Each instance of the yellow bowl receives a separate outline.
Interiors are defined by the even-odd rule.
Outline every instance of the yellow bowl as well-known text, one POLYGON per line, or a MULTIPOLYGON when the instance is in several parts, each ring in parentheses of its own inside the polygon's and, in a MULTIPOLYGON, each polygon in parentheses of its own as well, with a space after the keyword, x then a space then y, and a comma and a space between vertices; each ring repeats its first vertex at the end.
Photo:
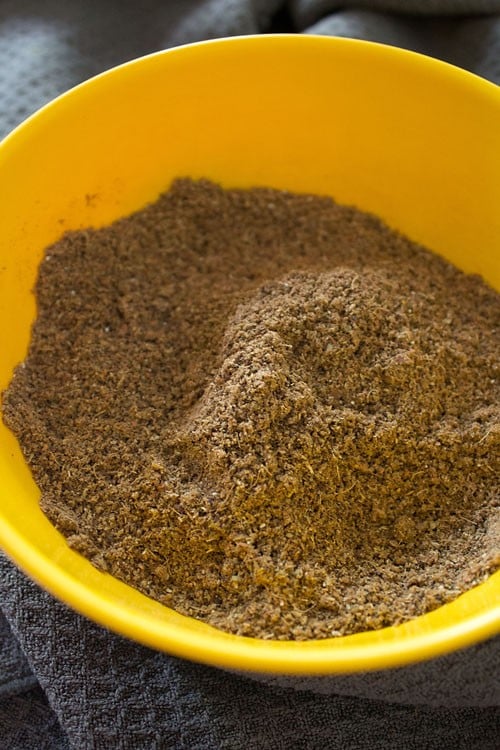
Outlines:
MULTIPOLYGON (((365 42, 309 36, 281 35, 224 39, 182 47, 130 62, 82 84, 43 108, 0 144, 0 352, 0 389, 6 388, 15 365, 25 357, 35 309, 32 287, 44 248, 69 228, 103 225, 154 200, 176 176, 208 177, 227 186, 263 186, 328 194, 340 201, 377 213, 389 223, 469 271, 481 273, 495 287, 500 288, 500 90, 492 84, 456 68, 410 52, 365 42)), ((38 491, 12 433, 0 426, 0 544, 23 570, 61 599, 99 623, 150 646, 198 661, 239 669, 288 674, 322 674, 384 668, 431 657, 479 641, 500 630, 500 574, 436 611, 397 627, 321 641, 275 642, 233 636, 171 611, 95 568, 71 549, 38 508, 38 491)))

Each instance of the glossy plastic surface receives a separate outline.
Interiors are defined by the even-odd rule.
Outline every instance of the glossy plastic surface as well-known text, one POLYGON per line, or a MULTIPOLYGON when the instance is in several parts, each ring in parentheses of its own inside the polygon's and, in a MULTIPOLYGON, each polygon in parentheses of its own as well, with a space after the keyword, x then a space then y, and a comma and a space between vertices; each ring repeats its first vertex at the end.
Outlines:
MULTIPOLYGON (((219 40, 178 48, 134 61, 88 81, 51 103, 14 131, 0 146, 0 390, 7 385, 13 369, 26 353, 35 306, 31 290, 44 248, 69 228, 103 225, 154 200, 176 176, 208 177, 229 186, 265 185, 297 191, 323 193, 381 215, 389 224, 446 256, 462 268, 483 274, 490 283, 500 288, 500 89, 456 68, 403 50, 352 40, 286 35, 219 40)), ((500 630, 500 573, 448 605, 400 627, 318 642, 274 642, 235 637, 175 613, 97 570, 70 548, 38 509, 38 493, 14 437, 0 425, 0 545, 30 575, 71 606, 109 628, 154 647, 196 660, 233 668, 284 673, 332 673, 388 667, 441 654, 484 638, 500 630)))

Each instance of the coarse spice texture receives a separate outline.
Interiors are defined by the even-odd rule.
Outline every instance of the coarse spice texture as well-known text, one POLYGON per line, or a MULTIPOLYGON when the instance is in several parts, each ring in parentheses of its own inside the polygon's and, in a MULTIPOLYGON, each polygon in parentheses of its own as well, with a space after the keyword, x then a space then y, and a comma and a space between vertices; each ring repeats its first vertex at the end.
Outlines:
POLYGON ((28 354, 4 395, 4 420, 15 431, 42 495, 40 506, 73 547, 100 567, 168 606, 234 633, 280 639, 322 638, 400 623, 443 604, 483 580, 499 566, 500 518, 497 487, 500 468, 499 370, 500 354, 500 296, 477 276, 468 275, 388 227, 377 218, 327 198, 268 189, 226 190, 206 180, 179 179, 152 205, 103 229, 70 232, 46 251, 36 286, 38 313, 28 354))

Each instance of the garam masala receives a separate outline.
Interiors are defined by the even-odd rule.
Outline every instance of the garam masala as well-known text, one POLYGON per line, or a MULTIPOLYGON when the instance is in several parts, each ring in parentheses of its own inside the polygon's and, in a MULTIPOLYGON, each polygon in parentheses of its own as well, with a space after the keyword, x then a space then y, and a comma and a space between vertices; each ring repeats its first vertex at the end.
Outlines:
POLYGON ((435 608, 482 581, 499 566, 500 526, 497 482, 500 468, 499 371, 500 296, 477 276, 465 274, 370 215, 323 197, 266 189, 226 190, 206 180, 179 179, 152 205, 103 229, 68 232, 45 252, 36 286, 38 312, 27 357, 4 395, 4 419, 17 436, 41 493, 41 507, 71 545, 98 566, 168 606, 234 633, 277 639, 321 638, 397 624, 435 608))

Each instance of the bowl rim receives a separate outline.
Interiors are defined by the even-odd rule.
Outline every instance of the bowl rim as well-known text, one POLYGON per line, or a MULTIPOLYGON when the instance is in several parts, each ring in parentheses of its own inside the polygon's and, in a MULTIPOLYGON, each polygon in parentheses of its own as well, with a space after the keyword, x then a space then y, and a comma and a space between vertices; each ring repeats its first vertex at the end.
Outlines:
MULTIPOLYGON (((443 655, 500 633, 500 603, 478 614, 464 617, 447 625, 412 633, 412 624, 428 614, 401 625, 379 631, 370 631, 372 642, 363 644, 358 635, 308 641, 276 641, 236 636, 206 625, 198 631, 147 614, 128 611, 103 593, 86 587, 84 583, 42 553, 5 519, 0 516, 0 543, 7 555, 33 579, 63 602, 106 628, 153 648, 196 661, 232 669, 295 675, 303 674, 316 675, 357 672, 399 666, 443 655), (381 638, 377 645, 373 645, 373 633, 395 631, 393 639, 381 638)), ((478 88, 500 108, 500 87, 475 74, 450 64, 409 50, 363 40, 316 35, 284 34, 256 34, 200 41, 178 46, 132 59, 98 74, 69 89, 40 108, 9 133, 0 143, 0 164, 3 151, 26 133, 32 122, 70 98, 80 89, 131 66, 141 65, 150 58, 167 57, 202 47, 271 44, 301 46, 326 43, 331 46, 382 50, 396 60, 415 60, 438 74, 444 72, 470 87, 478 88)), ((487 596, 491 588, 493 606, 500 575, 499 571, 478 587, 487 596)))
POLYGON ((415 51, 380 42, 371 41, 348 36, 340 37, 319 34, 287 33, 252 34, 213 38, 182 44, 148 53, 125 61, 104 70, 70 87, 39 107, 19 123, 0 140, 0 147, 6 146, 10 140, 18 137, 30 124, 32 119, 36 119, 81 89, 124 68, 143 64, 147 60, 171 55, 183 50, 190 50, 222 45, 232 46, 243 43, 268 43, 272 41, 278 43, 307 44, 311 42, 331 44, 341 47, 348 46, 377 50, 383 50, 401 60, 419 59, 421 65, 433 70, 447 71, 452 77, 477 88, 481 88, 483 93, 490 96, 500 108, 500 86, 481 76, 452 63, 415 51))

